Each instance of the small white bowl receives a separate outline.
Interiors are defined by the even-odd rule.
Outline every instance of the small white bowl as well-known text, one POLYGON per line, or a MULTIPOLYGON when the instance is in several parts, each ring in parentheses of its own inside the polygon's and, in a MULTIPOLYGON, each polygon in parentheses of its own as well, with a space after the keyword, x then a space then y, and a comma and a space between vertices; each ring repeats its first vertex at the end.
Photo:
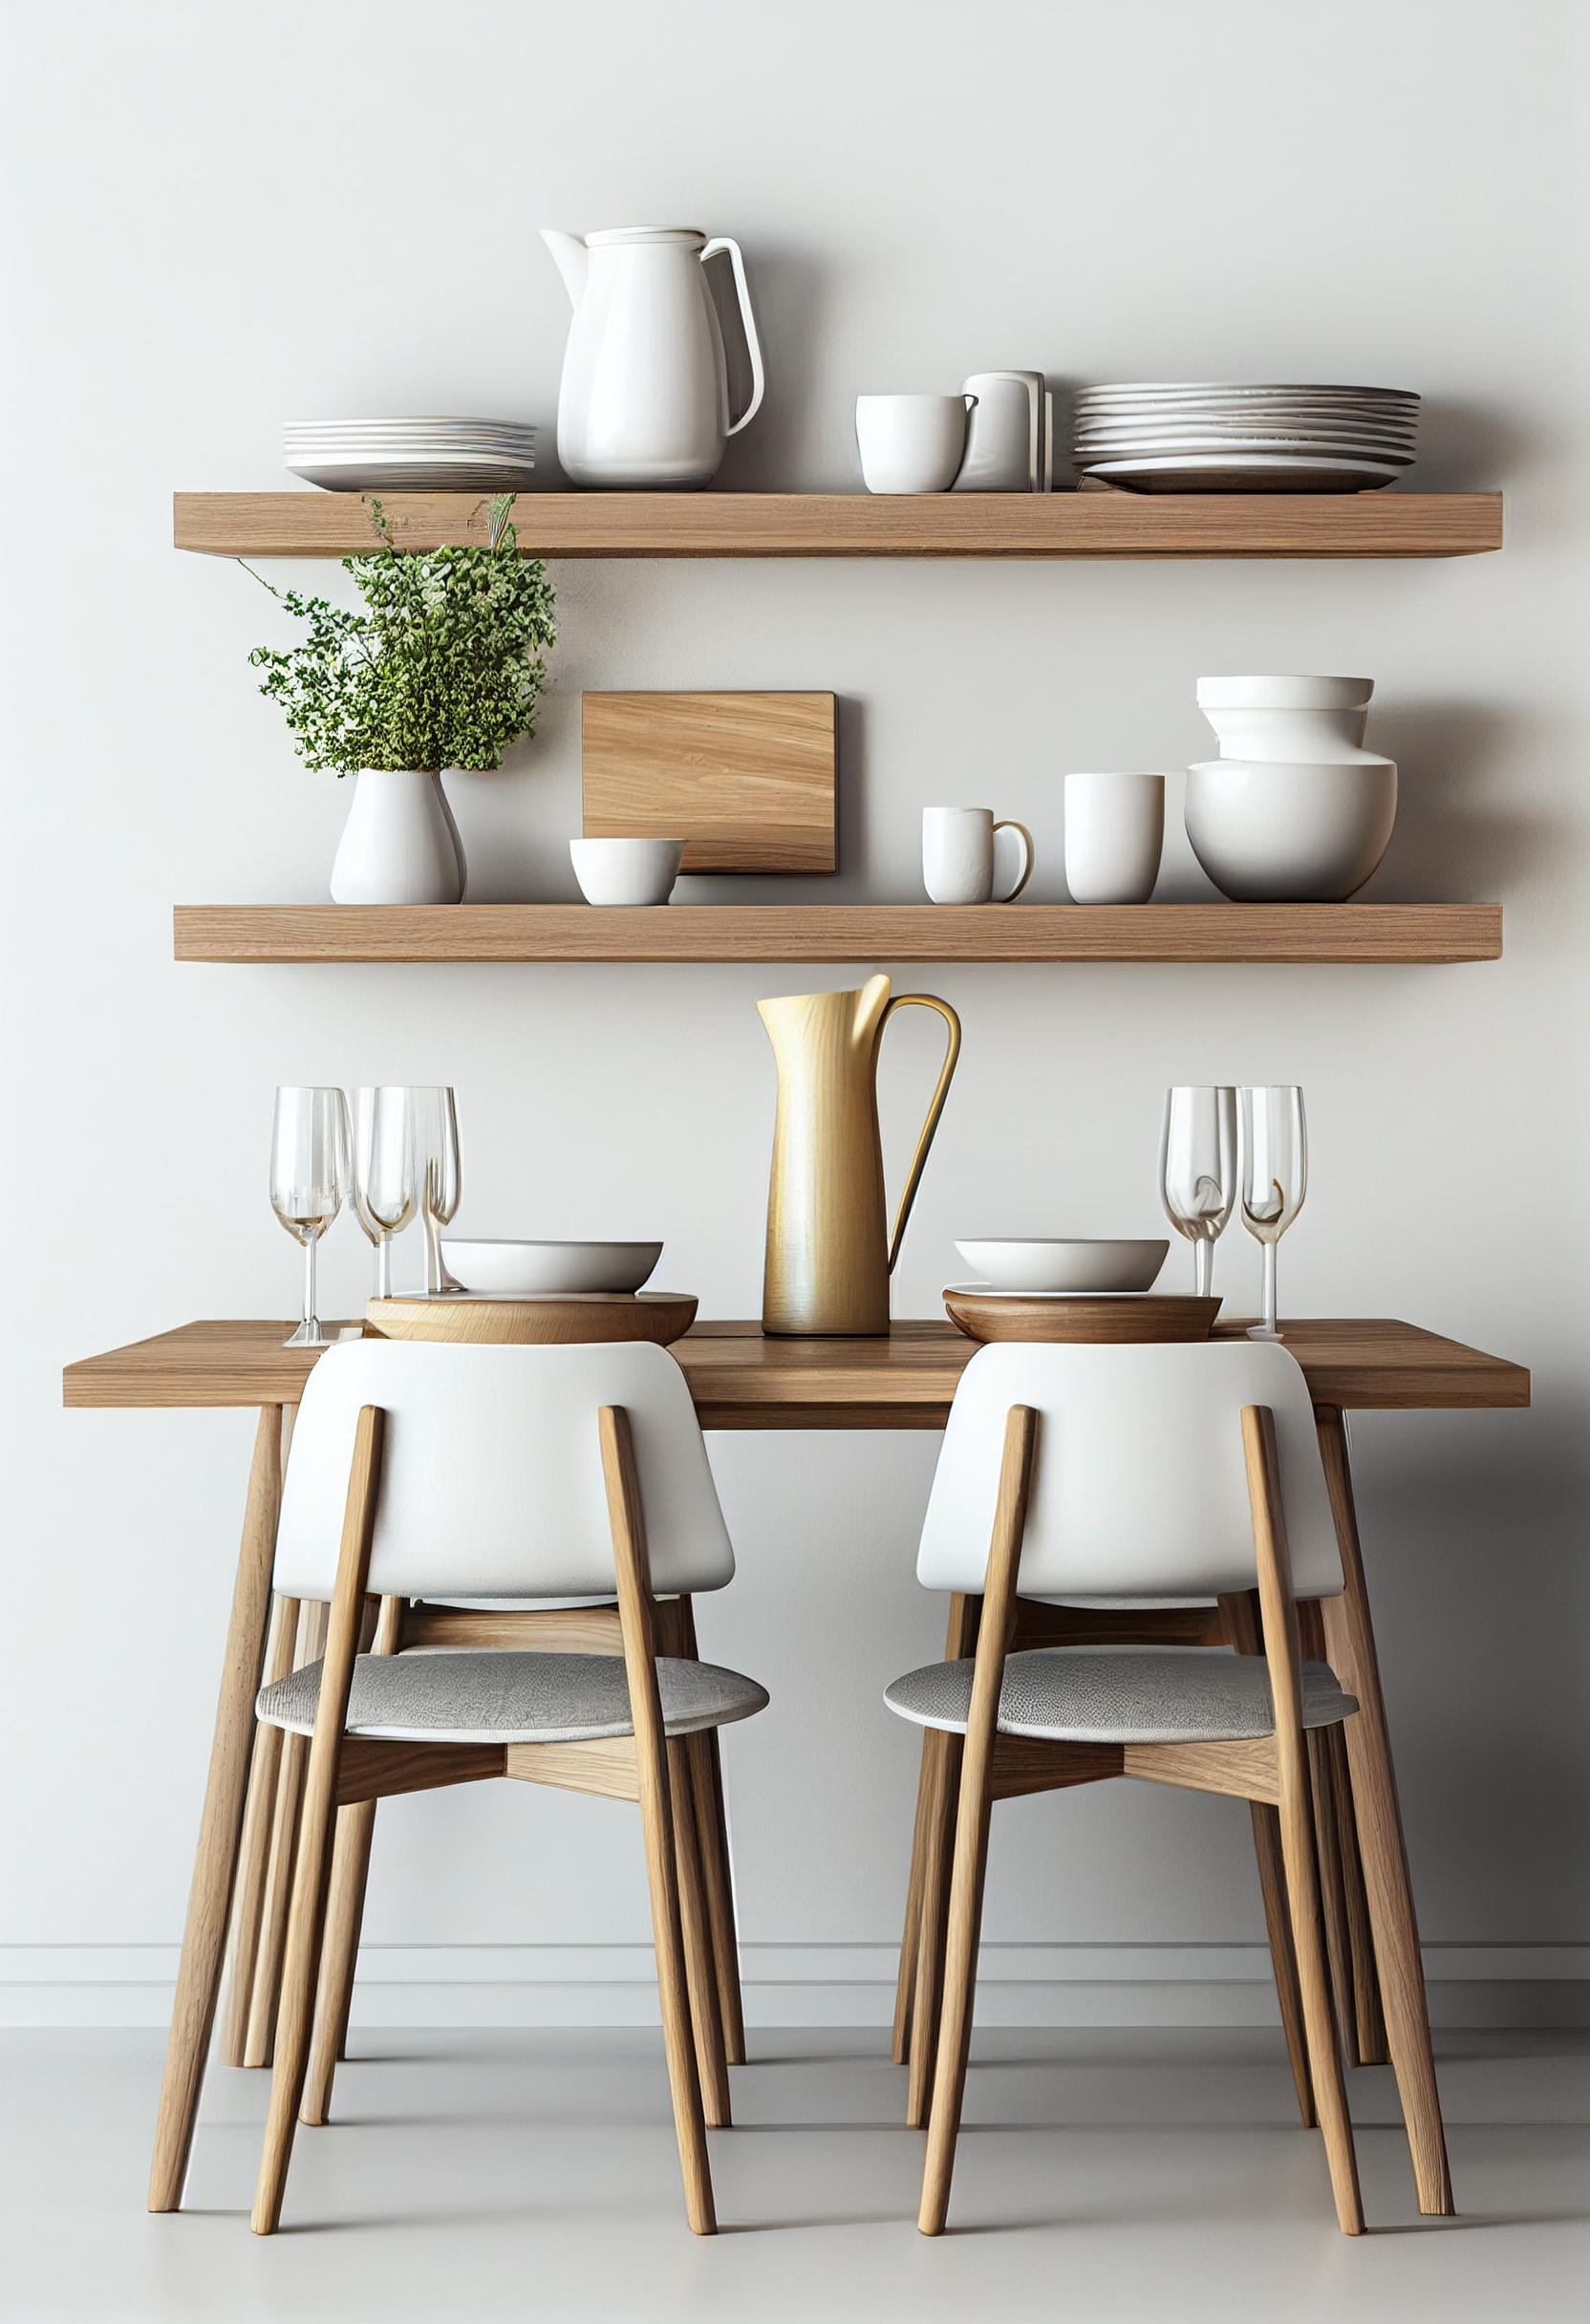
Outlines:
POLYGON ((1021 1292, 1144 1292, 1150 1288, 1162 1268, 1169 1249, 1169 1238, 1125 1239, 1044 1238, 956 1240, 956 1251, 996 1289, 1021 1292))
POLYGON ((467 1291, 506 1298, 582 1293, 625 1293, 637 1291, 653 1274, 664 1245, 659 1241, 591 1242, 483 1238, 462 1239, 443 1237, 440 1247, 445 1265, 467 1291))
POLYGON ((1199 678, 1195 696, 1200 709, 1277 709, 1327 711, 1365 709, 1374 690, 1374 679, 1333 676, 1239 676, 1199 678))
POLYGON ((588 902, 594 906, 652 906, 667 904, 678 872, 686 842, 683 838, 632 837, 581 838, 569 843, 576 878, 588 902))

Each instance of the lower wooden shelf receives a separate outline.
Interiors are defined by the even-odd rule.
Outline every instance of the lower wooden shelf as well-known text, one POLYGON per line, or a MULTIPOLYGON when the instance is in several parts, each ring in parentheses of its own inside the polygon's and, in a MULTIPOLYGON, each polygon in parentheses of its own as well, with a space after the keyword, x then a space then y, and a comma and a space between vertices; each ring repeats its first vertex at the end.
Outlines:
POLYGON ((859 961, 1287 963, 1450 963, 1498 958, 1502 949, 1501 906, 1494 904, 1234 904, 1129 906, 736 905, 596 909, 583 904, 494 904, 429 907, 178 906, 174 914, 177 960, 237 963, 425 962, 841 962, 859 961))

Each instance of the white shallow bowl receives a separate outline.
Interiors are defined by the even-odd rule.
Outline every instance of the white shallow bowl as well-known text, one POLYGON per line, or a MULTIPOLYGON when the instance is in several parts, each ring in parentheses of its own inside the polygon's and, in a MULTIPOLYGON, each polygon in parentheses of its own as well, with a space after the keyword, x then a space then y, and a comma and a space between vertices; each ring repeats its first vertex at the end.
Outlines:
POLYGON ((1224 759, 1190 766, 1185 794, 1185 826, 1195 856, 1216 887, 1234 901, 1343 901, 1364 884, 1381 861, 1391 839, 1397 806, 1397 768, 1391 761, 1365 758, 1355 764, 1257 764, 1224 759))
POLYGON ((659 1241, 624 1241, 603 1242, 441 1237, 441 1250, 445 1265, 467 1291, 506 1298, 585 1293, 624 1293, 637 1291, 654 1273, 664 1245, 659 1241))
POLYGON ((577 881, 588 902, 595 906, 665 906, 677 876, 686 842, 684 838, 618 837, 571 840, 570 854, 577 881))
POLYGON ((1168 1238, 1128 1239, 1058 1238, 956 1239, 956 1247, 965 1260, 987 1279, 981 1287, 1016 1293, 1128 1293, 1148 1291, 1157 1278, 1169 1250, 1168 1238))
POLYGON ((1196 699, 1199 709, 1247 709, 1252 708, 1320 711, 1349 711, 1366 708, 1373 693, 1374 679, 1348 677, 1298 675, 1200 677, 1196 682, 1196 699))

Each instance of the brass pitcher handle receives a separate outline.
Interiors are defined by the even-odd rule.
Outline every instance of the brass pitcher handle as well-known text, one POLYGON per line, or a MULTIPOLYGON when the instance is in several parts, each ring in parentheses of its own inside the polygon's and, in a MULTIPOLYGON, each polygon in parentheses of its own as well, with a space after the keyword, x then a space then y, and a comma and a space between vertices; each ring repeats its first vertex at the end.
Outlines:
POLYGON ((892 1273, 925 1164, 941 1115, 961 1047, 961 1029, 959 1018, 951 1006, 934 996, 905 993, 892 999, 883 1013, 879 1030, 880 1040, 893 1012, 908 1005, 921 1005, 939 1012, 948 1028, 948 1044, 938 1081, 920 1134, 894 1221, 887 1260, 888 1273, 892 1273))

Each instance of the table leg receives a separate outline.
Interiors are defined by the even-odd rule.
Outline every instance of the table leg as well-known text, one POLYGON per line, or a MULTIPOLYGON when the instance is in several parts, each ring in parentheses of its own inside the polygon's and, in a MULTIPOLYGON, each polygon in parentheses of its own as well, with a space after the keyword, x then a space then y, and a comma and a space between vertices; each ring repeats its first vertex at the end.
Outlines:
POLYGON ((1359 1699, 1359 1712, 1345 1722, 1344 1735, 1361 1863, 1391 2061, 1397 2077, 1420 2207, 1425 2214, 1450 2215, 1454 2208, 1430 2039, 1421 1957, 1354 1505, 1343 1412, 1334 1407, 1316 1406, 1317 1431, 1338 1533, 1345 1587, 1341 1597, 1321 1602, 1329 1658, 1343 1686, 1359 1699))
POLYGON ((151 2212, 172 2211, 180 2206, 215 2013, 247 1788, 257 1693, 265 1650, 281 1481, 282 1407, 262 1408, 256 1433, 234 1593, 225 1654, 210 1762, 179 1971, 157 2125, 148 2203, 151 2212))

